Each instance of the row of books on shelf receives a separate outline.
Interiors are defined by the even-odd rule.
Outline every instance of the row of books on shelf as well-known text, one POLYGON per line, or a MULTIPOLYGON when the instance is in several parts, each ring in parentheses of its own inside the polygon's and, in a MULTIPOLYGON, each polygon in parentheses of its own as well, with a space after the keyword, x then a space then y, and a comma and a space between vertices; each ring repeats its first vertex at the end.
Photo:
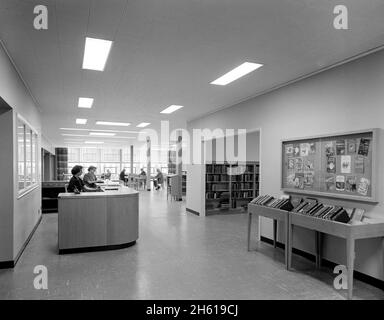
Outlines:
POLYGON ((241 191, 239 192, 235 191, 237 192, 232 192, 232 196, 233 198, 242 199, 248 199, 253 198, 254 194, 253 195, 253 191, 241 191))
POLYGON ((229 166, 225 165, 207 165, 206 168, 206 173, 211 174, 221 174, 219 173, 226 174, 227 172, 227 168, 229 168, 229 166))
POLYGON ((305 199, 301 198, 297 198, 293 199, 289 196, 283 196, 278 198, 268 195, 261 195, 251 201, 252 204, 274 208, 297 213, 321 219, 329 220, 346 223, 353 223, 357 221, 359 222, 363 220, 365 210, 360 208, 344 208, 341 206, 323 204, 316 199, 310 198, 305 199))
POLYGON ((232 189, 234 190, 249 189, 253 189, 253 183, 233 183, 232 185, 232 189))
POLYGON ((206 187, 206 191, 229 191, 228 186, 228 184, 224 183, 219 183, 215 184, 207 184, 206 187))
POLYGON ((235 182, 252 181, 253 181, 254 175, 252 174, 245 174, 243 175, 235 175, 231 177, 231 180, 235 182))
POLYGON ((225 174, 216 174, 212 175, 207 175, 207 177, 206 181, 211 182, 229 182, 229 176, 225 174))

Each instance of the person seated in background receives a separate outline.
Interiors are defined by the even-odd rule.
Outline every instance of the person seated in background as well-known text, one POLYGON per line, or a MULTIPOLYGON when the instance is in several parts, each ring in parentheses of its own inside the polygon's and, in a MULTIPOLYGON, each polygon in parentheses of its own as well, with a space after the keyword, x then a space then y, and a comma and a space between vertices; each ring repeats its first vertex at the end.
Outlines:
POLYGON ((156 177, 155 175, 153 182, 154 180, 154 186, 156 190, 160 189, 160 187, 163 183, 164 177, 163 179, 163 175, 160 169, 157 169, 157 172, 156 177))
POLYGON ((67 189, 68 192, 75 192, 77 193, 83 191, 97 191, 101 190, 98 188, 94 188, 88 187, 80 177, 82 175, 83 171, 83 167, 79 165, 76 165, 71 169, 72 177, 69 182, 67 189))
POLYGON ((105 173, 104 177, 106 180, 110 180, 111 178, 111 173, 109 169, 108 168, 107 173, 105 173))
POLYGON ((144 168, 141 168, 141 173, 140 171, 139 178, 140 178, 139 182, 143 187, 145 190, 146 186, 146 175, 147 177, 145 170, 144 172, 144 168))
POLYGON ((126 182, 126 176, 125 178, 126 174, 126 170, 125 168, 120 172, 119 179, 124 182, 125 185, 126 182))
POLYGON ((95 182, 97 181, 97 179, 95 173, 95 172, 97 168, 94 166, 90 166, 88 169, 88 173, 85 174, 83 178, 84 183, 89 187, 94 188, 98 187, 97 186, 95 182))
POLYGON ((144 168, 142 168, 140 174, 139 174, 142 178, 143 176, 146 177, 146 171, 145 173, 144 168))

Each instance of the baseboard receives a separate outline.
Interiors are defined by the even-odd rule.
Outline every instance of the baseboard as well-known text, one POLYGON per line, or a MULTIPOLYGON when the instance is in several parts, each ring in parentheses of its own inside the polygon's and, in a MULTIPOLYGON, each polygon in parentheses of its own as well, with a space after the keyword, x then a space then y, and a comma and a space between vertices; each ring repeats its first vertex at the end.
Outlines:
POLYGON ((42 219, 42 215, 40 215, 40 217, 34 227, 30 234, 24 243, 16 256, 14 260, 8 261, 0 262, 0 269, 3 269, 14 268, 31 239, 40 223, 42 219))
MULTIPOLYGON (((384 281, 365 274, 358 271, 354 270, 354 278, 361 281, 378 288, 384 290, 384 281)), ((292 248, 292 252, 313 262, 317 261, 315 255, 301 250, 300 249, 292 248)), ((321 266, 329 268, 332 272, 334 268, 338 264, 323 258, 321 260, 321 266)), ((261 241, 268 243, 273 245, 273 240, 265 237, 261 236, 261 241)), ((285 244, 280 242, 276 242, 276 246, 282 249, 285 249, 285 244)))
POLYGON ((200 215, 199 212, 196 211, 189 208, 186 208, 186 211, 199 216, 200 215))
POLYGON ((99 246, 93 247, 78 248, 68 249, 61 249, 59 250, 59 254, 71 254, 78 253, 93 252, 111 250, 116 250, 120 249, 127 248, 134 245, 137 241, 133 241, 128 243, 116 245, 99 246))
POLYGON ((12 260, 8 260, 10 261, 4 261, 0 262, 0 269, 6 269, 13 268, 14 266, 14 261, 12 260))

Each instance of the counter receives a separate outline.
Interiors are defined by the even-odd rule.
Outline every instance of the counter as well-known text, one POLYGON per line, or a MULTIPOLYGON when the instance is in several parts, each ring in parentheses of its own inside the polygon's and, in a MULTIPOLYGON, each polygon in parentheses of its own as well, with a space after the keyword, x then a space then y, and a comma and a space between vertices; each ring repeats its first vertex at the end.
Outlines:
POLYGON ((114 249, 126 247, 134 244, 138 238, 138 215, 139 209, 138 200, 139 192, 126 187, 122 187, 118 190, 114 190, 102 192, 85 192, 80 194, 70 193, 59 193, 58 198, 58 245, 60 254, 65 253, 90 251, 114 249))

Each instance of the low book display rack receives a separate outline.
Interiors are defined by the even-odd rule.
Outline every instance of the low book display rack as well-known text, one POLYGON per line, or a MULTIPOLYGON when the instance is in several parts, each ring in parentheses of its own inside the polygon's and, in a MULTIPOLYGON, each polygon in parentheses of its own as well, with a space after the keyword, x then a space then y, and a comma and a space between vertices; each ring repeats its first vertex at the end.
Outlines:
MULTIPOLYGON (((291 269, 292 261, 292 242, 294 226, 298 226, 315 231, 316 257, 316 266, 321 267, 322 251, 322 234, 327 234, 346 239, 346 250, 348 278, 348 299, 352 299, 353 289, 353 277, 355 254, 355 240, 362 239, 384 237, 384 222, 350 224, 312 216, 302 213, 283 210, 269 207, 265 205, 250 203, 248 206, 248 252, 250 249, 250 243, 252 219, 252 215, 267 217, 274 220, 274 244, 276 248, 277 221, 283 221, 285 232, 285 261, 287 270, 291 269)), ((256 231, 258 232, 258 219, 256 219, 256 231)), ((258 233, 257 240, 260 240, 260 236, 258 233)))

